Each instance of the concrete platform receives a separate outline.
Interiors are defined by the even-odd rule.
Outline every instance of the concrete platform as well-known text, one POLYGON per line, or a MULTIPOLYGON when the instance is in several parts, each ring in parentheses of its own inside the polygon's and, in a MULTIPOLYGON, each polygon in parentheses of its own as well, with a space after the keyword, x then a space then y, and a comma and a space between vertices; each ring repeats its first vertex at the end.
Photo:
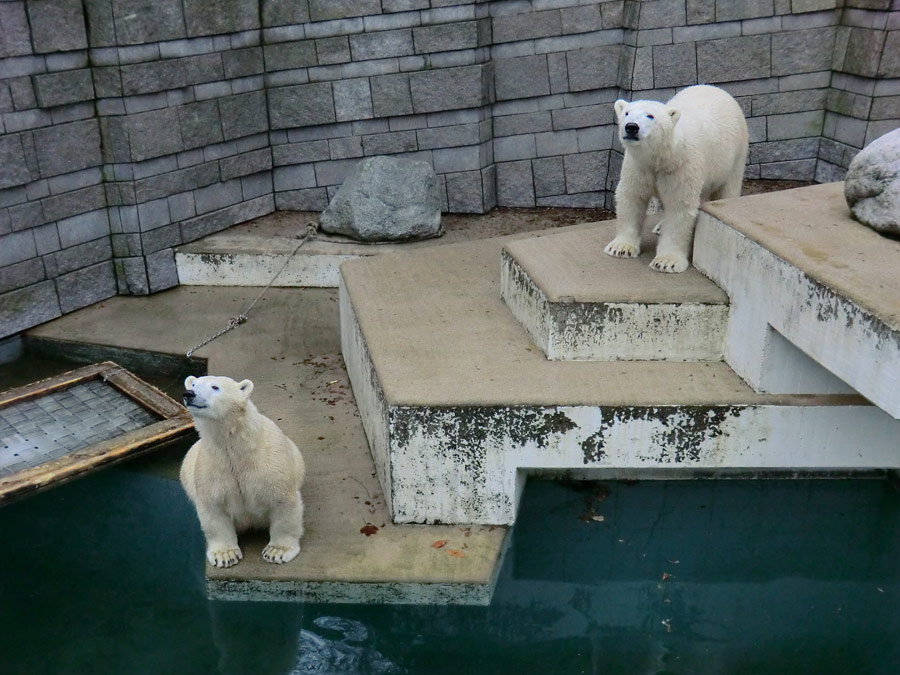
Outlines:
MULTIPOLYGON (((216 598, 315 602, 488 603, 505 546, 506 528, 393 525, 385 504, 340 355, 337 293, 332 290, 270 289, 250 315, 250 321, 195 353, 207 360, 207 372, 254 380, 254 402, 293 438, 304 454, 309 472, 304 490, 307 532, 301 543, 301 553, 293 562, 279 566, 261 561, 261 539, 241 537, 245 560, 229 570, 206 567, 210 595, 216 598), (360 530, 370 524, 376 529, 369 537, 360 530), (435 541, 448 541, 442 548, 432 548, 435 541)), ((226 320, 255 297, 259 289, 182 287, 148 297, 116 297, 31 330, 30 337, 53 340, 53 349, 83 352, 85 344, 101 345, 91 352, 101 354, 104 346, 119 356, 132 348, 179 355, 225 325, 226 320)), ((173 528, 197 527, 196 523, 172 523, 173 528)), ((201 374, 200 364, 182 374, 201 374)), ((175 480, 178 466, 172 466, 170 475, 175 480)))
POLYGON ((833 183, 709 203, 698 220, 693 263, 726 290, 732 301, 726 353, 727 362, 758 391, 782 393, 818 393, 848 391, 852 387, 896 419, 900 419, 900 242, 880 235, 852 219, 843 195, 841 183, 833 183))
MULTIPOLYGON (((342 265, 341 314, 342 349, 391 517, 397 522, 513 523, 526 474, 533 471, 577 472, 579 476, 641 471, 645 475, 684 477, 783 470, 804 472, 900 467, 896 421, 857 395, 775 395, 755 392, 726 363, 626 362, 568 362, 547 360, 501 301, 497 269, 501 253, 514 239, 502 238, 348 262, 342 265)), ((581 226, 563 232, 580 232, 587 238, 596 226, 581 226)))
POLYGON ((653 360, 678 361, 719 361, 723 358, 728 311, 728 297, 722 290, 693 268, 680 275, 663 275, 648 268, 655 246, 655 235, 648 235, 639 259, 616 259, 605 254, 602 249, 614 237, 615 221, 610 221, 585 231, 564 232, 533 239, 514 241, 505 245, 501 257, 500 296, 548 359, 618 361, 653 360))

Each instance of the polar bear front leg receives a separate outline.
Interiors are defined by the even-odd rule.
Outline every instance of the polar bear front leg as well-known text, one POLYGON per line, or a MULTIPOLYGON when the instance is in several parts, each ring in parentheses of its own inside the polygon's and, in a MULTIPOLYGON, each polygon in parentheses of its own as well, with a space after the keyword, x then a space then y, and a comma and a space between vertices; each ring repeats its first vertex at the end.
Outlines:
POLYGON ((267 546, 263 549, 262 556, 268 562, 278 564, 290 562, 300 553, 299 541, 304 532, 303 521, 304 506, 299 492, 297 492, 296 499, 276 506, 273 511, 270 529, 270 540, 267 546))
POLYGON ((694 189, 689 185, 682 186, 680 190, 676 184, 669 189, 660 189, 665 214, 660 224, 660 236, 657 246, 656 255, 649 265, 652 269, 667 273, 682 273, 689 267, 689 254, 700 202, 700 189, 694 189))
POLYGON ((213 506, 198 506, 198 517, 207 542, 206 556, 209 563, 215 567, 226 568, 236 565, 242 558, 242 553, 238 543, 236 531, 232 519, 219 509, 213 506))
POLYGON ((635 258, 640 254, 641 236, 641 229, 653 190, 652 184, 635 170, 632 163, 626 157, 615 195, 617 215, 616 237, 604 249, 605 254, 615 257, 635 258))

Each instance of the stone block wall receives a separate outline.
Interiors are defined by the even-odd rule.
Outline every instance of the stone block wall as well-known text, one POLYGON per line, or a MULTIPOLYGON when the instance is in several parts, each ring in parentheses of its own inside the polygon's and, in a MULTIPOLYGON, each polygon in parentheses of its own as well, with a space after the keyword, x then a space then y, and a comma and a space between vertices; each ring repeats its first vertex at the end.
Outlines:
POLYGON ((900 123, 900 8, 885 0, 216 0, 0 0, 0 338, 119 293, 144 295, 176 285, 174 247, 277 209, 322 210, 358 158, 385 153, 430 161, 440 179, 444 211, 478 213, 500 206, 611 206, 622 155, 615 133, 612 103, 616 98, 669 98, 678 88, 698 83, 719 84, 742 104, 752 135, 747 177, 839 180, 857 150, 900 123))

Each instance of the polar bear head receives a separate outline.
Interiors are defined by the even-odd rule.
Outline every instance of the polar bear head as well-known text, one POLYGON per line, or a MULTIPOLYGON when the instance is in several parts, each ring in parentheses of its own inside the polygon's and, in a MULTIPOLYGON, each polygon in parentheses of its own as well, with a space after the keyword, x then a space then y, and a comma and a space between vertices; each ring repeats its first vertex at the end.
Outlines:
POLYGON ((184 382, 185 390, 183 394, 184 403, 194 417, 216 419, 243 413, 254 385, 249 379, 238 382, 230 378, 222 376, 206 376, 200 377, 188 376, 184 382))
POLYGON ((629 102, 619 98, 614 105, 618 124, 620 140, 626 149, 640 145, 650 145, 669 138, 681 112, 658 101, 641 100, 629 102))

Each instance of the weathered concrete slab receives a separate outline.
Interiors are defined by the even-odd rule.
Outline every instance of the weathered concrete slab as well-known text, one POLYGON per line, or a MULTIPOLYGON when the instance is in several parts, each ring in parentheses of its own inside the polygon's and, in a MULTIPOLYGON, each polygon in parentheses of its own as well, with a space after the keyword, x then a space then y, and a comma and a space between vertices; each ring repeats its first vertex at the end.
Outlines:
POLYGON ((898 420, 900 415, 900 242, 887 239, 852 219, 843 195, 841 182, 709 203, 699 217, 695 241, 694 264, 726 290, 733 301, 725 360, 757 390, 780 393, 818 393, 848 390, 848 384, 898 420))
MULTIPOLYGON (((342 265, 341 303, 343 352, 390 513, 396 522, 512 523, 527 472, 538 470, 591 472, 629 469, 684 476, 770 469, 809 470, 883 468, 900 466, 900 452, 896 445, 897 422, 856 395, 810 396, 758 394, 724 363, 628 362, 563 362, 546 360, 502 303, 496 269, 502 248, 511 239, 494 239, 348 262, 342 265)), ((580 226, 567 231, 586 232, 595 226, 580 226)))
POLYGON ((500 296, 548 359, 618 361, 653 360, 678 361, 717 361, 722 359, 728 313, 727 295, 693 268, 680 275, 661 275, 648 267, 654 247, 648 242, 643 248, 647 252, 637 259, 616 259, 604 254, 603 247, 614 237, 615 223, 609 220, 590 229, 510 242, 505 245, 501 258, 500 296))
MULTIPOLYGON (((276 421, 304 452, 308 473, 304 493, 307 532, 301 542, 301 554, 292 562, 281 566, 262 563, 260 541, 242 536, 245 557, 238 566, 224 570, 207 567, 209 590, 213 597, 326 602, 488 603, 507 539, 505 528, 434 526, 397 526, 390 522, 340 355, 336 291, 320 290, 270 289, 249 315, 249 322, 198 351, 196 356, 208 358, 208 372, 252 378, 255 383, 254 398, 261 411, 276 421), (368 537, 360 530, 369 524, 378 529, 368 537), (445 547, 432 548, 433 542, 447 540, 445 547)), ((97 356, 104 345, 117 349, 142 349, 180 354, 223 327, 229 317, 247 305, 260 289, 182 287, 147 297, 117 297, 32 330, 30 337, 75 343, 92 343, 97 356)), ((195 527, 196 523, 172 523, 173 528, 195 527)))

